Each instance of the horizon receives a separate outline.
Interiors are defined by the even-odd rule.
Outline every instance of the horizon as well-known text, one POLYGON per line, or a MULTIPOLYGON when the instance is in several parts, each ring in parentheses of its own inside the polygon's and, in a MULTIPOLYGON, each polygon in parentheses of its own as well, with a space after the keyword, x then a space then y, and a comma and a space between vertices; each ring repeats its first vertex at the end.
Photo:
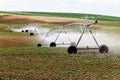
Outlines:
POLYGON ((105 16, 116 17, 120 17, 120 16, 108 15, 102 14, 98 14, 86 13, 73 12, 53 12, 55 11, 51 12, 53 11, 50 12, 46 11, 42 12, 44 11, 40 12, 42 11, 0 11, 1 12, 39 12, 43 13, 41 12, 45 13, 44 12, 47 13, 66 13, 70 14, 68 13, 72 14, 71 13, 75 14, 79 14, 92 15, 96 15, 105 16))

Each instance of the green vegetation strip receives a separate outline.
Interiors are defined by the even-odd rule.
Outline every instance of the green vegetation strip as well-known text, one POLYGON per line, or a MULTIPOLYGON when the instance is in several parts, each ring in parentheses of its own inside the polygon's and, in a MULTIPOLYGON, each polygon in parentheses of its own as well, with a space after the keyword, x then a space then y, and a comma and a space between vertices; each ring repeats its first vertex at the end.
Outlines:
POLYGON ((0 48, 0 78, 4 80, 37 80, 41 79, 60 80, 111 80, 115 79, 118 80, 120 77, 120 56, 114 57, 111 56, 107 54, 98 54, 100 53, 92 54, 80 54, 80 52, 77 54, 69 54, 65 51, 68 49, 64 48, 54 48, 44 47, 40 48, 36 47, 14 47, 12 48, 0 48))

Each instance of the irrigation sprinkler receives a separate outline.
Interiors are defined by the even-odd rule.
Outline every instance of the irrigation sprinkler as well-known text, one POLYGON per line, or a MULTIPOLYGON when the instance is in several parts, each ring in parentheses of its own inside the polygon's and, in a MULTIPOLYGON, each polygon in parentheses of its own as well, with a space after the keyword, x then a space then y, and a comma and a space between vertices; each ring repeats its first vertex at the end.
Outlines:
POLYGON ((22 25, 18 28, 14 28, 13 29, 14 25, 10 25, 10 27, 8 28, 10 28, 12 32, 29 32, 29 35, 32 36, 35 34, 44 34, 45 31, 44 30, 42 26, 36 23, 30 23, 22 25))
POLYGON ((35 24, 30 24, 29 27, 30 36, 34 36, 33 35, 38 33, 42 35, 45 33, 45 32, 42 26, 38 24, 34 23, 35 24))
MULTIPOLYGON (((57 27, 53 28, 49 31, 48 32, 47 34, 46 32, 46 36, 49 36, 51 32, 52 34, 54 31, 55 35, 57 32, 57 36, 55 37, 54 35, 55 39, 50 43, 50 47, 56 47, 58 45, 70 45, 67 50, 67 51, 69 54, 76 53, 77 53, 78 50, 96 50, 96 49, 101 53, 108 53, 109 50, 107 45, 103 44, 104 45, 99 45, 97 41, 97 40, 93 34, 92 30, 90 28, 91 25, 99 23, 98 22, 98 20, 96 20, 93 22, 89 22, 87 17, 86 15, 85 22, 83 23, 77 22, 68 24, 60 27, 57 27), (74 29, 76 25, 78 31, 78 28, 80 33, 81 33, 77 41, 73 42, 71 40, 69 36, 68 36, 67 37, 70 42, 71 43, 67 43, 61 42, 63 43, 57 43, 57 41, 62 33, 66 34, 67 35, 69 34, 68 33, 66 29, 74 29), (89 32, 97 46, 98 47, 92 48, 91 49, 88 45, 86 48, 81 48, 77 46, 80 44, 82 38, 86 32, 89 32)), ((40 42, 38 45, 42 46, 41 45, 40 42)))
POLYGON ((75 22, 75 23, 66 24, 66 25, 53 28, 46 33, 46 36, 48 36, 54 33, 57 35, 55 37, 54 35, 54 40, 50 43, 50 47, 56 47, 58 45, 68 45, 72 42, 70 37, 68 31, 74 31, 72 30, 82 31, 82 27, 83 28, 81 25, 83 24, 79 23, 75 22), (67 35, 65 36, 68 41, 69 42, 58 42, 60 43, 57 42, 62 34, 63 34, 67 35))
POLYGON ((90 49, 94 50, 92 49, 98 49, 100 53, 107 53, 108 51, 108 47, 105 45, 99 45, 94 35, 93 34, 93 33, 90 28, 90 25, 95 24, 99 23, 98 22, 96 19, 95 22, 91 23, 89 23, 87 17, 86 18, 85 23, 84 23, 80 26, 84 27, 81 29, 83 29, 81 34, 78 40, 73 46, 72 42, 68 48, 67 52, 70 54, 75 53, 77 53, 77 50, 92 50, 90 49), (92 37, 94 40, 97 46, 97 48, 89 48, 87 45, 87 48, 78 48, 78 45, 80 42, 85 33, 86 29, 92 36, 92 37))

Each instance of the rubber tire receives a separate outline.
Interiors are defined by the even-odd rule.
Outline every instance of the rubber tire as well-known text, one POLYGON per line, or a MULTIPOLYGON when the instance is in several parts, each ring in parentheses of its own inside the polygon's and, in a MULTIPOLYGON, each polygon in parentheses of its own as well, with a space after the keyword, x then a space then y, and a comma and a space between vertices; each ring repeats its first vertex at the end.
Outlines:
POLYGON ((66 51, 70 54, 75 53, 73 54, 77 53, 77 48, 75 46, 71 46, 67 48, 69 49, 66 51))
POLYGON ((24 32, 24 30, 20 31, 23 32, 24 32))
POLYGON ((30 36, 33 36, 34 34, 35 33, 30 33, 30 36))
POLYGON ((42 46, 39 42, 39 44, 37 44, 37 47, 41 47, 42 46))
POLYGON ((28 30, 25 30, 25 32, 28 32, 28 30))
POLYGON ((101 45, 99 48, 99 52, 102 53, 108 53, 109 50, 107 46, 105 45, 101 45))
POLYGON ((50 47, 56 47, 56 43, 55 42, 51 42, 50 45, 50 47))

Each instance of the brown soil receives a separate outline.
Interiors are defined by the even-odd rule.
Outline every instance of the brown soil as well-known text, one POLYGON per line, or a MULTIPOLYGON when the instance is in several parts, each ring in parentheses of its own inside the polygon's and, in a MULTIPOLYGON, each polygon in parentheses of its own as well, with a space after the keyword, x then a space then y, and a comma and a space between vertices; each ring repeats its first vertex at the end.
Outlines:
POLYGON ((17 23, 15 24, 19 23, 17 24, 22 23, 35 22, 48 23, 65 23, 76 22, 80 21, 80 19, 70 18, 54 17, 50 17, 40 16, 32 16, 18 15, 1 15, 0 18, 0 23, 17 23))
POLYGON ((20 34, 17 35, 13 34, 8 35, 4 35, 0 34, 0 47, 4 48, 7 47, 11 47, 22 46, 20 47, 24 46, 35 45, 33 44, 37 43, 36 37, 32 36, 28 36, 30 35, 28 34, 23 35, 25 34, 18 35, 20 34))

